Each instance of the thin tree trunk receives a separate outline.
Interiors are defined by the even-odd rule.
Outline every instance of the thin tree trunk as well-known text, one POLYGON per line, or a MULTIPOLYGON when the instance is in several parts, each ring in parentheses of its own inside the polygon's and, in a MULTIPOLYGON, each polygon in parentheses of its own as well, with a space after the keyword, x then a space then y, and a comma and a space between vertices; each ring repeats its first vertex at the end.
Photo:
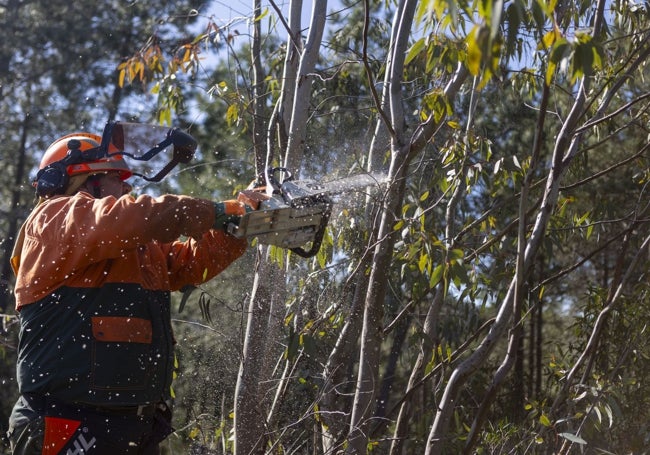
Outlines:
POLYGON ((319 51, 325 24, 327 8, 327 0, 314 0, 312 4, 312 13, 308 37, 301 56, 295 87, 295 92, 287 145, 284 161, 284 166, 295 175, 300 168, 303 155, 307 130, 307 121, 314 69, 319 56, 319 51))
MULTIPOLYGON (((543 300, 540 296, 536 305, 534 347, 535 360, 534 365, 535 367, 533 371, 534 375, 534 390, 532 396, 536 399, 541 397, 543 366, 543 326, 544 322, 543 315, 543 300)), ((542 257, 540 257, 540 283, 543 278, 544 262, 542 257)))
MULTIPOLYGON (((441 285, 435 291, 433 301, 429 306, 423 327, 424 340, 420 343, 419 352, 411 371, 405 393, 403 394, 408 395, 420 381, 424 375, 425 368, 427 360, 431 358, 431 354, 437 343, 437 325, 438 317, 444 298, 444 291, 441 285)), ((415 394, 411 394, 409 398, 405 399, 400 408, 398 415, 396 419, 390 451, 390 455, 398 455, 402 453, 403 445, 409 434, 408 428, 410 423, 411 411, 414 407, 413 403, 419 401, 415 394)))
POLYGON ((345 323, 330 354, 323 370, 323 377, 326 384, 321 402, 321 422, 323 450, 326 454, 335 452, 337 446, 341 445, 347 433, 351 401, 350 397, 353 392, 353 378, 352 373, 355 362, 354 354, 358 345, 358 340, 362 325, 363 311, 363 296, 366 294, 369 276, 364 272, 370 267, 372 256, 366 252, 348 283, 354 283, 354 290, 351 300, 350 308, 345 319, 345 323))
MULTIPOLYGON (((544 94, 541 101, 541 106, 536 129, 536 133, 530 168, 524 179, 521 190, 518 219, 516 268, 514 278, 510 289, 514 288, 512 295, 512 321, 506 354, 498 369, 473 421, 463 453, 470 454, 475 444, 487 414, 499 388, 505 380, 512 366, 523 360, 523 351, 521 346, 523 329, 521 317, 523 304, 524 286, 528 279, 528 272, 532 263, 530 259, 526 261, 527 232, 528 218, 528 197, 541 152, 542 136, 546 115, 546 108, 548 100, 548 87, 545 87, 544 94)), ((523 400, 523 364, 517 366, 521 374, 514 380, 518 383, 515 388, 513 410, 519 405, 518 400, 523 400)), ((509 316, 505 311, 503 323, 506 324, 509 316)), ((481 364, 487 358, 477 359, 481 364)))
POLYGON ((380 392, 378 396, 378 404, 375 413, 375 417, 380 421, 384 421, 386 416, 385 414, 390 398, 390 393, 393 387, 398 361, 403 349, 404 345, 410 325, 410 317, 406 317, 399 321, 394 331, 393 341, 386 361, 386 365, 381 383, 380 392))
MULTIPOLYGON (((265 446, 264 436, 266 425, 265 413, 260 408, 260 394, 259 387, 265 359, 265 340, 263 335, 267 330, 269 313, 274 292, 280 292, 269 285, 274 282, 271 278, 275 271, 276 265, 266 261, 267 247, 260 245, 257 249, 257 267, 254 279, 252 294, 249 303, 242 355, 235 391, 234 444, 234 454, 239 455, 263 453, 265 446)), ((259 21, 256 21, 253 31, 252 62, 254 78, 252 82, 254 101, 253 141, 257 171, 261 173, 260 167, 265 160, 264 146, 266 142, 260 137, 262 134, 261 123, 263 116, 264 100, 261 94, 260 85, 263 80, 263 72, 260 67, 260 43, 261 37, 259 21)), ((253 10, 256 17, 261 13, 261 0, 253 0, 253 10)))
POLYGON ((354 400, 350 421, 348 453, 366 453, 370 425, 368 419, 375 408, 374 400, 378 385, 378 373, 380 354, 379 350, 383 336, 383 304, 387 283, 386 271, 392 258, 392 251, 395 240, 393 234, 393 225, 402 203, 405 189, 406 169, 410 155, 410 146, 403 141, 404 125, 404 115, 402 103, 401 86, 406 46, 417 3, 413 0, 401 0, 395 18, 394 26, 397 30, 394 46, 389 50, 391 63, 387 70, 390 74, 388 96, 388 103, 381 104, 390 106, 390 127, 394 133, 391 140, 391 163, 389 171, 389 186, 384 203, 378 230, 378 243, 374 250, 368 288, 364 302, 364 313, 358 371, 354 400))
MULTIPOLYGON (((597 344, 601 341, 605 323, 609 315, 615 308, 618 304, 621 296, 630 279, 637 270, 638 265, 650 255, 650 236, 646 236, 642 243, 641 247, 636 251, 633 258, 624 273, 620 270, 618 276, 609 287, 609 294, 605 306, 598 316, 587 344, 580 357, 573 366, 567 375, 561 391, 557 395, 550 413, 555 414, 561 404, 566 398, 570 389, 573 385, 577 374, 584 367, 581 380, 583 384, 591 373, 591 367, 594 361, 593 357, 596 353, 597 344)), ((560 450, 556 453, 561 454, 569 453, 572 443, 569 439, 565 439, 560 450)), ((631 234, 636 226, 636 222, 628 231, 624 243, 622 250, 625 251, 631 234)), ((621 255, 621 263, 623 256, 623 252, 621 255)))
MULTIPOLYGON (((433 301, 428 309, 423 328, 423 340, 420 344, 420 349, 409 379, 405 395, 409 394, 415 384, 419 383, 424 374, 426 363, 438 344, 437 326, 440 309, 448 290, 445 286, 446 282, 442 281, 436 285, 433 301)), ((396 422, 390 451, 391 455, 397 455, 401 453, 403 444, 407 437, 409 423, 415 394, 403 401, 396 422)), ((445 225, 445 238, 454 239, 456 235, 457 223, 455 222, 457 206, 466 188, 464 177, 466 159, 463 164, 463 170, 446 208, 445 225)), ((473 113, 476 106, 476 98, 472 97, 470 104, 470 113, 466 127, 468 132, 473 122, 473 113)), ((447 265, 449 252, 457 246, 453 240, 443 259, 443 263, 447 265)), ((478 81, 474 79, 474 90, 478 81)))
MULTIPOLYGON (((389 172, 389 189, 385 202, 377 238, 379 242, 375 249, 368 290, 364 305, 364 326, 362 337, 357 385, 350 423, 350 431, 348 453, 366 453, 368 417, 374 397, 374 389, 376 385, 379 354, 376 349, 381 339, 381 330, 367 324, 379 324, 386 282, 385 269, 390 261, 393 242, 392 222, 402 203, 405 184, 405 169, 411 159, 428 144, 443 118, 431 118, 415 131, 409 146, 400 146, 403 142, 404 117, 401 94, 401 82, 406 47, 408 43, 408 30, 412 23, 416 2, 407 0, 399 3, 394 26, 398 30, 391 52, 389 72, 390 87, 386 94, 389 100, 391 129, 393 133, 391 166, 389 172)), ((468 74, 467 68, 460 64, 457 71, 443 91, 449 100, 456 96, 468 74)))
MULTIPOLYGON (((268 247, 260 246, 258 250, 258 261, 250 304, 242 357, 237 383, 235 401, 235 454, 240 455, 264 452, 266 445, 266 413, 261 405, 263 401, 259 385, 264 379, 270 353, 266 341, 268 330, 276 328, 277 318, 273 317, 285 293, 283 273, 268 257, 268 247)), ((311 86, 311 78, 317 59, 325 22, 327 0, 316 0, 314 6, 308 41, 301 56, 297 79, 284 81, 283 93, 293 92, 293 97, 282 98, 277 119, 282 130, 280 139, 288 137, 283 165, 294 173, 299 169, 303 154, 311 86), (291 113, 289 130, 284 130, 289 120, 286 115, 291 113)), ((266 153, 262 156, 261 145, 265 142, 261 139, 262 129, 260 124, 255 127, 256 167, 267 166, 272 158, 272 145, 269 136, 266 153)), ((292 23, 289 35, 290 46, 295 49, 300 28, 298 12, 303 2, 299 1, 290 5, 292 23)), ((254 74, 260 78, 263 72, 259 66, 259 44, 252 47, 258 52, 253 58, 254 74)), ((262 12, 259 0, 254 0, 254 9, 256 17, 262 12)), ((256 109, 263 109, 264 104, 257 97, 256 109)), ((252 86, 258 90, 263 80, 256 80, 252 86)), ((255 33, 259 39, 259 27, 254 27, 255 33)), ((290 72, 292 66, 284 69, 290 72)))
MULTIPOLYGON (((485 362, 497 343, 501 340, 514 312, 519 277, 525 275, 540 248, 549 220, 558 200, 560 181, 564 171, 577 152, 581 135, 574 135, 575 128, 584 106, 586 89, 584 80, 579 94, 557 138, 551 161, 551 167, 546 181, 546 185, 540 208, 528 241, 520 258, 522 272, 513 278, 492 326, 489 332, 474 352, 454 369, 449 379, 438 408, 427 442, 425 455, 438 455, 443 453, 447 431, 454 411, 456 398, 467 378, 485 362)), ((522 251, 523 245, 518 247, 522 251)))
POLYGON ((403 159, 405 151, 395 153, 389 174, 390 188, 387 194, 378 236, 380 240, 374 252, 373 259, 373 264, 370 274, 369 285, 365 299, 358 372, 354 401, 350 423, 349 443, 347 452, 356 454, 365 453, 367 449, 367 437, 371 423, 369 419, 375 407, 375 398, 378 388, 378 373, 380 354, 380 348, 383 338, 383 301, 387 287, 387 281, 386 272, 392 256, 392 248, 395 240, 392 227, 404 196, 405 182, 403 159))
MULTIPOLYGON (((267 286, 270 272, 274 266, 263 257, 258 263, 253 285, 252 295, 249 302, 248 315, 241 362, 235 390, 235 413, 234 424, 235 430, 234 453, 238 455, 263 454, 265 445, 265 414, 259 406, 260 401, 259 382, 264 359, 265 334, 267 326, 272 290, 267 286)), ((263 256, 267 248, 261 245, 258 249, 258 258, 263 256)))
POLYGON ((10 263, 11 256, 15 241, 18 233, 21 215, 20 206, 21 186, 25 179, 26 169, 26 147, 27 139, 31 126, 31 115, 27 113, 22 122, 22 128, 19 148, 16 155, 16 162, 13 187, 11 191, 11 200, 9 208, 7 232, 2 242, 2 263, 0 273, 0 312, 5 313, 9 305, 12 301, 10 288, 11 278, 13 272, 10 263))
MULTIPOLYGON (((251 49, 251 54, 253 77, 252 83, 253 117, 252 133, 253 139, 253 148, 255 152, 255 160, 256 172, 258 175, 265 170, 266 163, 264 150, 266 146, 265 121, 265 109, 267 98, 264 93, 265 76, 265 72, 262 65, 261 44, 261 25, 259 20, 255 20, 253 26, 253 37, 251 49)), ((253 0, 254 7, 253 12, 255 17, 259 16, 262 11, 261 0, 253 0)))

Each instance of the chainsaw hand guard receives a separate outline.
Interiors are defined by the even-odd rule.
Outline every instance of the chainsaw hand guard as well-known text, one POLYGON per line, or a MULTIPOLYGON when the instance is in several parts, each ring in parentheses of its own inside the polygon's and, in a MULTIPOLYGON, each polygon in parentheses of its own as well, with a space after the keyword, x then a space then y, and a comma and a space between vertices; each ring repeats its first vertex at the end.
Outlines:
POLYGON ((240 201, 234 200, 229 200, 215 203, 215 216, 214 229, 228 231, 228 228, 231 224, 238 225, 242 216, 252 209, 240 201))

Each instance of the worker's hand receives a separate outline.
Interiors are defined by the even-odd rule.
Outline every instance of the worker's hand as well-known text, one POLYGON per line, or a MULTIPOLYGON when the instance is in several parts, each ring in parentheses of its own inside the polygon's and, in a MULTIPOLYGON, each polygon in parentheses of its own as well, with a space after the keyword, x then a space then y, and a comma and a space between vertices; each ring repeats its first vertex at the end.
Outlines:
POLYGON ((253 209, 243 203, 236 200, 229 200, 215 203, 215 216, 214 229, 227 230, 228 225, 232 223, 238 225, 241 218, 244 214, 253 210, 253 209))

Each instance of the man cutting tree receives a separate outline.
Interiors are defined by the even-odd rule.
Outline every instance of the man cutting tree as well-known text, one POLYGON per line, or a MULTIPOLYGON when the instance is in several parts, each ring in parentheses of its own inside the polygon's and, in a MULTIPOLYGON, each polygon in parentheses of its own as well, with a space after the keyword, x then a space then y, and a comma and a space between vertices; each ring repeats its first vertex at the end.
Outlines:
POLYGON ((127 179, 133 175, 120 153, 120 144, 106 143, 106 134, 102 137, 86 133, 77 133, 57 139, 44 153, 35 182, 39 201, 21 229, 11 260, 16 275, 15 296, 21 324, 17 365, 17 376, 20 395, 10 417, 8 437, 14 454, 86 453, 91 454, 159 454, 159 443, 171 433, 171 387, 174 343, 170 314, 170 291, 212 279, 243 254, 248 243, 225 232, 226 225, 234 223, 248 210, 244 204, 234 201, 218 202, 178 195, 132 197, 127 179))

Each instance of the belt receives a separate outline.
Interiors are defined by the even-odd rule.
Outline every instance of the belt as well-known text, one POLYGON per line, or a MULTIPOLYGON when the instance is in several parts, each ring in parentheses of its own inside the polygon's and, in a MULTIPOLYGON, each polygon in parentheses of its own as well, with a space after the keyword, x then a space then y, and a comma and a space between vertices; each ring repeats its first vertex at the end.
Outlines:
POLYGON ((33 394, 23 394, 22 396, 30 407, 36 411, 46 413, 55 410, 77 412, 88 412, 108 415, 152 417, 159 406, 164 406, 164 403, 157 404, 151 403, 141 405, 127 406, 106 406, 89 403, 71 403, 59 401, 48 396, 33 394))

